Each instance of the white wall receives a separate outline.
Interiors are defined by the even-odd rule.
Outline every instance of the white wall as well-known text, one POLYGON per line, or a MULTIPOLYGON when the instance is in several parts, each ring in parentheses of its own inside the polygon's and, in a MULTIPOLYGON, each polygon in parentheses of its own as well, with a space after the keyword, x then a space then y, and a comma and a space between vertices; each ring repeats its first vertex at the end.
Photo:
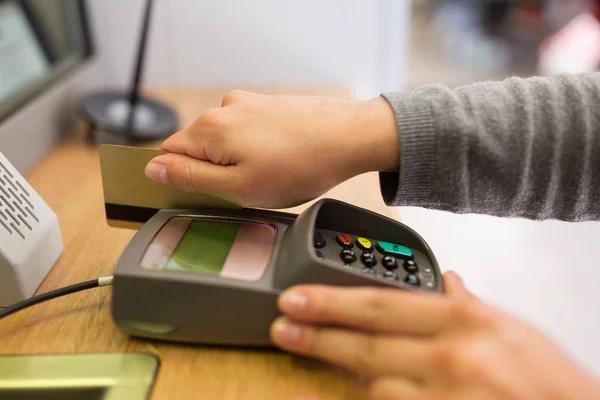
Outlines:
MULTIPOLYGON (((287 86, 312 85, 347 85, 361 97, 374 96, 385 90, 397 90, 401 88, 409 30, 411 1, 405 0, 313 0, 291 1, 265 0, 155 0, 144 82, 151 85, 184 86, 245 86, 277 84, 287 86)), ((93 11, 97 11, 107 30, 96 35, 109 61, 109 73, 116 85, 125 85, 131 77, 133 56, 145 0, 104 0, 91 2, 93 11)))

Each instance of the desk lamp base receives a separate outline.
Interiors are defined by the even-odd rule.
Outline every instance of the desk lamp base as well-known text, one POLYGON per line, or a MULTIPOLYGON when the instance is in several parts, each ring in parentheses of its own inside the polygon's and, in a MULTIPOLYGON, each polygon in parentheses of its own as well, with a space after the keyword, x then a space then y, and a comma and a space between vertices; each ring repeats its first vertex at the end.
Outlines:
POLYGON ((169 107, 159 102, 140 96, 135 102, 132 110, 130 98, 127 94, 118 92, 104 92, 88 96, 82 101, 81 112, 88 125, 87 140, 91 143, 95 142, 97 130, 101 130, 112 136, 120 142, 131 144, 156 140, 165 138, 178 131, 178 121, 177 114, 169 107))

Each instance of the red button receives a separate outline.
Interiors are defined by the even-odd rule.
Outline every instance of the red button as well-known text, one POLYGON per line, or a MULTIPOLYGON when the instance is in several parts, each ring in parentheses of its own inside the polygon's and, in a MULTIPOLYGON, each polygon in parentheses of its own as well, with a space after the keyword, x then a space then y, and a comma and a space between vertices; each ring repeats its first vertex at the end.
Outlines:
POLYGON ((347 235, 342 234, 338 234, 336 238, 337 241, 339 245, 343 247, 349 249, 353 247, 353 243, 352 238, 347 235))

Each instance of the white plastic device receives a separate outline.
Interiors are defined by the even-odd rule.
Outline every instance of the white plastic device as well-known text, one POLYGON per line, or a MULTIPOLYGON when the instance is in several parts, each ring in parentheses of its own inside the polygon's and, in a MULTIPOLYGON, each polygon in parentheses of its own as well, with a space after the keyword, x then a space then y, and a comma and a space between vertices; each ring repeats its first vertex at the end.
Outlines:
POLYGON ((61 233, 56 215, 0 151, 0 307, 5 307, 32 296, 62 253, 63 245, 61 233))

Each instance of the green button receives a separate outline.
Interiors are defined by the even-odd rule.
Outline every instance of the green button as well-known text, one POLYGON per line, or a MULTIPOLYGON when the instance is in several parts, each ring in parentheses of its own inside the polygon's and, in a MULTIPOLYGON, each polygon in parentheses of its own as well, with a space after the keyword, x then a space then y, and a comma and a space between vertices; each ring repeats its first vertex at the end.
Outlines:
POLYGON ((404 246, 386 242, 378 242, 377 246, 379 251, 385 254, 393 255, 393 256, 401 258, 412 258, 413 254, 412 250, 404 246))

